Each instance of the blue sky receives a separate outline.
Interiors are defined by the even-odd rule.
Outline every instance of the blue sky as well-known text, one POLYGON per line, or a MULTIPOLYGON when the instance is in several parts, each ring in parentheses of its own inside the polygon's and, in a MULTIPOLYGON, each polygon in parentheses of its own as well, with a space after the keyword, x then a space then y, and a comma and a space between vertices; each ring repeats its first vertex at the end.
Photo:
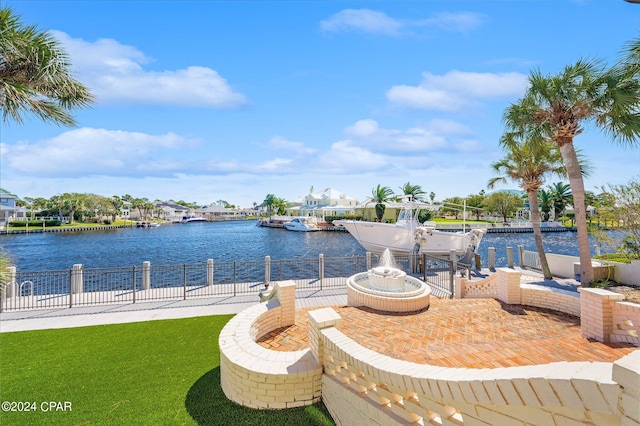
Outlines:
MULTIPOLYGON (((49 197, 65 191, 191 201, 206 205, 221 199, 244 208, 263 201, 268 193, 291 200, 307 195, 312 185, 317 190, 332 187, 363 201, 378 183, 397 191, 406 182, 420 185, 438 199, 479 193, 493 175, 490 164, 504 155, 497 142, 504 129, 501 119, 506 106, 522 97, 530 70, 538 68, 544 73, 554 73, 581 58, 598 58, 611 65, 619 58, 624 44, 640 34, 640 6, 620 0, 381 1, 5 1, 25 22, 53 32, 70 54, 76 77, 91 89, 98 101, 89 109, 76 111, 78 128, 65 128, 30 119, 22 125, 2 123, 0 185, 21 197, 49 197)), ((640 150, 616 146, 605 134, 589 128, 573 142, 591 160, 594 170, 584 185, 595 192, 605 184, 624 184, 640 173, 640 150)))

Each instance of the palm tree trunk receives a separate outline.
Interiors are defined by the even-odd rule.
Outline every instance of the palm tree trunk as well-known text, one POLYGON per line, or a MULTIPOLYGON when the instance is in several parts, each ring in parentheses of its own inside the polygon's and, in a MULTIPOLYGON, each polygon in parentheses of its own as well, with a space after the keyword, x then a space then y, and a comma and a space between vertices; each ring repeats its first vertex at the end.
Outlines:
POLYGON ((551 280, 552 277, 544 249, 541 230, 539 205, 538 202, 536 189, 527 190, 530 208, 529 210, 532 223, 535 241, 539 256, 543 274, 546 280, 551 280))
POLYGON ((593 279, 593 269, 591 263, 591 257, 587 226, 585 202, 584 185, 582 174, 575 149, 573 143, 566 143, 560 146, 560 150, 567 172, 573 196, 573 203, 577 232, 579 253, 580 255, 580 280, 583 285, 590 283, 593 279))

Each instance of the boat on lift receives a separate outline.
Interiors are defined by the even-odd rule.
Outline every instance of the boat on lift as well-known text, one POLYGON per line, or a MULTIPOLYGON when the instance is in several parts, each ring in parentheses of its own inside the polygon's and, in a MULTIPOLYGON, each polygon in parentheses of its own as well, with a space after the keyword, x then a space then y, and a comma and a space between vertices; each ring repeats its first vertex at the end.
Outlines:
POLYGON ((339 220, 333 221, 334 225, 343 226, 367 251, 380 255, 388 248, 393 256, 404 256, 412 254, 425 254, 442 257, 449 257, 453 249, 457 257, 469 259, 472 255, 477 253, 481 241, 486 231, 482 229, 472 229, 466 232, 450 232, 436 229, 435 222, 419 223, 418 218, 420 210, 437 210, 442 206, 416 201, 406 201, 399 203, 390 203, 389 207, 402 208, 396 223, 389 223, 353 220, 339 220))

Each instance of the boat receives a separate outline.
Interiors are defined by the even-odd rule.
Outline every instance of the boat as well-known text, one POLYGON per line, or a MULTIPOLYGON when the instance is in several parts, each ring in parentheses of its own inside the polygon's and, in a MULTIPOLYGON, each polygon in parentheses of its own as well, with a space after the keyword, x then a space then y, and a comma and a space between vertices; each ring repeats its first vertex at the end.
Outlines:
POLYGON ((257 222, 257 226, 260 226, 276 228, 283 228, 285 223, 295 218, 292 216, 275 215, 265 218, 259 218, 257 222))
POLYGON ((482 229, 472 229, 467 232, 452 232, 437 230, 434 222, 419 223, 417 218, 420 210, 437 210, 440 206, 414 201, 407 201, 393 205, 402 208, 395 224, 378 222, 350 220, 333 220, 334 225, 343 226, 367 251, 380 255, 388 248, 393 256, 406 256, 412 254, 424 254, 442 257, 450 257, 453 249, 459 260, 464 259, 467 263, 471 263, 472 256, 477 253, 481 240, 486 231, 482 229))
POLYGON ((320 229, 317 224, 316 218, 308 217, 298 217, 284 223, 283 225, 285 229, 292 231, 308 232, 315 231, 319 231, 320 229))
POLYGON ((181 223, 187 223, 204 222, 208 222, 208 220, 206 218, 194 216, 192 215, 186 215, 188 216, 183 216, 181 223))
POLYGON ((143 221, 141 222, 136 222, 136 227, 140 228, 159 227, 160 225, 160 223, 156 222, 151 222, 143 221))

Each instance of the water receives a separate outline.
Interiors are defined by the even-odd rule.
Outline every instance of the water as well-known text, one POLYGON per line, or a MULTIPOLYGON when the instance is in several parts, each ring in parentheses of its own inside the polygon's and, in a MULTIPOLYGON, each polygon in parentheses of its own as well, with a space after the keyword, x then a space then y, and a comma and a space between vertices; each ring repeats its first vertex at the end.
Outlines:
MULTIPOLYGON (((343 232, 293 232, 280 229, 257 227, 254 221, 165 225, 155 228, 131 228, 100 231, 9 235, 0 235, 0 246, 8 253, 20 271, 57 270, 68 270, 75 264, 83 264, 85 268, 122 267, 139 266, 145 261, 150 261, 152 265, 192 264, 205 262, 210 258, 216 261, 241 261, 262 260, 267 254, 273 259, 316 258, 322 253, 326 258, 362 255, 366 252, 349 233, 343 232)), ((533 233, 523 234, 488 234, 483 237, 479 250, 482 260, 486 265, 488 247, 496 247, 496 266, 506 266, 506 247, 511 245, 517 253, 517 245, 523 245, 526 250, 536 251, 533 233)), ((575 232, 543 233, 546 252, 578 256, 577 237, 575 232)), ((603 247, 602 252, 613 252, 615 248, 603 247)), ((592 251, 596 242, 592 240, 592 251)))

